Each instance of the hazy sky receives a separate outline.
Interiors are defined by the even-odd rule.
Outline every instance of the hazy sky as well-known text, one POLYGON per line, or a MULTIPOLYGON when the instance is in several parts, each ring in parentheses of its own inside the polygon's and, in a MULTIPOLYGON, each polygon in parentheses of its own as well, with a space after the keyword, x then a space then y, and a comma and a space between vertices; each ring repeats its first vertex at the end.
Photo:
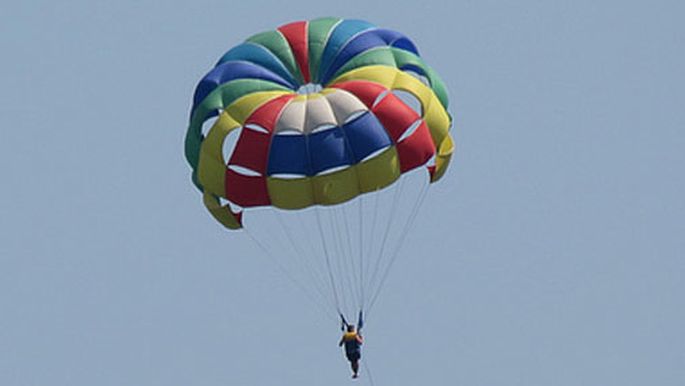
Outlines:
MULTIPOLYGON (((245 234, 226 232, 204 211, 182 151, 193 86, 224 52, 252 34, 292 21, 329 15, 362 18, 409 35, 449 87, 457 151, 445 179, 431 188, 426 204, 367 327, 365 357, 376 385, 561 386, 677 386, 685 384, 685 251, 685 53, 684 4, 678 1, 376 1, 13 1, 0 5, 0 163, 3 173, 0 194, 0 384, 9 386, 348 385, 350 372, 336 344, 339 332, 261 253, 245 234)), ((369 384, 368 372, 356 384, 369 384)))

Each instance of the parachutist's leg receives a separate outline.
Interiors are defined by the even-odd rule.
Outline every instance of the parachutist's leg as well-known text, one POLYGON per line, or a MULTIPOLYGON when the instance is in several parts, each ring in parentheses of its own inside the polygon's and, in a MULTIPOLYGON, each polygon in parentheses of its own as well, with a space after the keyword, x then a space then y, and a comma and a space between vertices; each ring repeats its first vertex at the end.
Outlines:
POLYGON ((353 360, 355 361, 351 361, 351 366, 353 373, 353 378, 357 378, 358 377, 359 365, 359 361, 357 360, 353 360))

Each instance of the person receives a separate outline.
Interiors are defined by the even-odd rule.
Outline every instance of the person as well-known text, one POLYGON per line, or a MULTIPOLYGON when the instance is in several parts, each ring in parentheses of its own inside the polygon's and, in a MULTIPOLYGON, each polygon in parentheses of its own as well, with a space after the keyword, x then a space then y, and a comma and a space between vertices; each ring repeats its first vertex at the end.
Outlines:
POLYGON ((353 374, 352 378, 357 378, 359 371, 359 361, 361 357, 361 346, 363 343, 363 338, 360 333, 357 332, 354 325, 347 325, 347 331, 343 335, 339 343, 339 348, 344 345, 346 356, 350 363, 353 374))

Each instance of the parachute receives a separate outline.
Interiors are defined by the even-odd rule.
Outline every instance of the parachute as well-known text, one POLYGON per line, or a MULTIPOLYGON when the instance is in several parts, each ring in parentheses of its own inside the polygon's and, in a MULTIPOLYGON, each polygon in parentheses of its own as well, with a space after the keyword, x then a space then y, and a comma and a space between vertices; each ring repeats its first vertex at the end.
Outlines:
POLYGON ((444 176, 455 146, 449 132, 452 123, 445 84, 422 59, 415 44, 403 34, 360 20, 321 18, 287 24, 255 35, 226 52, 195 88, 184 152, 192 170, 192 181, 202 193, 204 204, 214 218, 230 230, 243 230, 328 315, 339 316, 369 313, 424 201, 429 185, 444 176))

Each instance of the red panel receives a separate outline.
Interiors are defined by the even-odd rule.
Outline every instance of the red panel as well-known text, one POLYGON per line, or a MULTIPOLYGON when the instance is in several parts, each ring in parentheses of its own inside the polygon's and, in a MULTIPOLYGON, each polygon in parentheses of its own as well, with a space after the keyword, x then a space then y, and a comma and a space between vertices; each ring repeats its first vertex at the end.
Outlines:
POLYGON ((229 168, 226 170, 225 179, 225 184, 226 198, 237 205, 244 207, 248 207, 270 205, 270 201, 267 189, 266 178, 262 176, 257 177, 247 176, 237 173, 229 168))
POLYGON ((399 98, 390 92, 386 97, 381 100, 372 110, 372 111, 379 119, 394 142, 396 142, 411 124, 417 121, 420 117, 413 109, 408 106, 399 98))
POLYGON ((258 108, 246 119, 245 124, 254 124, 263 127, 271 133, 276 124, 277 120, 286 104, 296 96, 296 94, 288 94, 272 99, 258 108))
POLYGON ((265 128, 270 133, 265 133, 247 128, 243 129, 231 156, 228 164, 240 166, 253 170, 263 175, 265 174, 267 165, 267 158, 272 133, 278 119, 282 111, 289 101, 295 97, 295 94, 288 94, 271 100, 256 109, 245 121, 245 125, 252 124, 265 128))
POLYGON ((436 169, 435 165, 431 165, 426 167, 429 172, 429 176, 430 175, 432 181, 436 169))
POLYGON ((377 98, 380 94, 387 90, 387 88, 380 84, 375 82, 360 80, 356 80, 352 81, 347 81, 331 85, 333 87, 345 90, 353 94, 370 109, 377 98))
POLYGON ((284 36, 289 43, 304 79, 305 83, 309 83, 310 81, 309 65, 308 60, 308 46, 307 27, 308 23, 305 21, 300 21, 287 24, 278 28, 278 29, 284 36))
POLYGON ((242 131, 228 164, 240 166, 253 170, 263 175, 266 173, 267 156, 271 137, 271 134, 258 132, 245 127, 242 131))
POLYGON ((402 173, 425 164, 435 153, 435 149, 430 132, 425 122, 422 121, 421 123, 412 134, 404 139, 396 145, 400 162, 400 167, 402 173))

